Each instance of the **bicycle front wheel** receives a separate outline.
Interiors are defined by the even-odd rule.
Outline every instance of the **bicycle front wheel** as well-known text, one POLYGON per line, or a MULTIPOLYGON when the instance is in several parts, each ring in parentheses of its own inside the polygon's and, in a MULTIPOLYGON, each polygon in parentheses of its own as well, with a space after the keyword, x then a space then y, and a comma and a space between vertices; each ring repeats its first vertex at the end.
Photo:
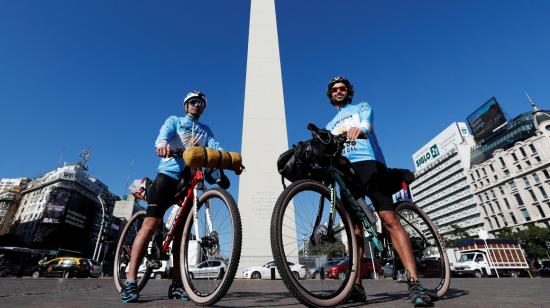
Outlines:
POLYGON ((359 268, 356 238, 353 234, 353 229, 350 217, 336 197, 331 198, 331 191, 325 186, 318 182, 309 180, 295 182, 286 188, 277 200, 272 216, 271 227, 271 239, 272 253, 279 273, 283 281, 291 293, 302 303, 311 307, 326 307, 335 306, 345 301, 350 293, 359 268), (334 210, 331 205, 331 200, 335 200, 334 210))
POLYGON ((449 263, 445 248, 436 227, 427 214, 414 204, 407 202, 403 202, 396 207, 396 211, 401 223, 409 236, 411 243, 414 256, 416 260, 417 273, 418 279, 426 289, 429 295, 435 298, 441 298, 447 291, 450 284, 450 276, 451 276, 449 263))
MULTIPOLYGON (((113 273, 115 285, 118 292, 120 292, 126 280, 128 272, 128 268, 135 238, 140 230, 146 215, 146 211, 139 211, 133 215, 124 228, 117 245, 115 256, 113 273)), ((139 266, 137 280, 138 291, 142 290, 148 281, 151 275, 153 269, 146 266, 146 258, 143 258, 142 262, 139 266)))
POLYGON ((236 202, 228 192, 219 188, 207 190, 199 198, 196 213, 193 209, 189 210, 184 226, 182 244, 180 250, 180 268, 183 283, 189 297, 196 303, 200 305, 213 305, 223 297, 231 285, 237 269, 240 257, 242 240, 242 232, 240 216, 236 202))

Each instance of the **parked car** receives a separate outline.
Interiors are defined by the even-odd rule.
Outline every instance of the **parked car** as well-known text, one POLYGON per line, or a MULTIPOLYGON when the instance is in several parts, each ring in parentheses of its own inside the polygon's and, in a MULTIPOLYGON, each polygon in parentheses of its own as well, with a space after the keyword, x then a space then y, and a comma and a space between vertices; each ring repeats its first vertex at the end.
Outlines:
MULTIPOLYGON (((165 260, 161 260, 161 267, 152 271, 151 274, 150 278, 160 279, 172 277, 170 276, 171 270, 171 266, 169 266, 169 261, 165 260)), ((146 267, 145 268, 145 263, 142 263, 138 269, 137 277, 142 277, 145 271, 146 267)))
POLYGON ((326 269, 337 264, 343 260, 344 259, 335 259, 325 262, 323 265, 315 267, 310 268, 309 272, 309 276, 311 279, 315 279, 319 278, 321 271, 323 274, 326 270, 326 269))
POLYGON ((102 267, 100 263, 95 260, 91 259, 83 259, 84 262, 88 262, 89 268, 89 277, 94 277, 96 278, 101 276, 102 274, 102 267))
POLYGON ((65 278, 74 277, 90 277, 90 266, 87 260, 89 259, 70 257, 63 257, 59 258, 56 258, 49 261, 45 264, 40 266, 33 272, 32 277, 37 278, 42 276, 47 277, 61 277, 65 278))
POLYGON ((550 266, 544 266, 537 271, 537 275, 541 277, 550 277, 550 266))
POLYGON ((424 259, 416 260, 417 271, 419 277, 428 278, 435 278, 440 277, 441 273, 441 262, 439 258, 435 259, 436 258, 428 258, 424 259))
MULTIPOLYGON (((341 279, 341 280, 345 279, 348 271, 349 267, 348 259, 344 259, 335 265, 331 266, 326 270, 325 277, 330 278, 337 279, 341 279)), ((374 270, 373 267, 373 261, 369 258, 362 258, 361 269, 362 278, 373 278, 375 271, 378 276, 383 276, 383 270, 378 262, 374 262, 374 270)))
MULTIPOLYGON (((274 269, 275 273, 275 279, 280 279, 281 278, 274 261, 272 261, 260 266, 245 268, 243 272, 243 278, 256 279, 271 279, 271 270, 274 269)), ((288 262, 290 268, 296 279, 304 279, 306 276, 306 272, 305 265, 299 264, 295 264, 291 262, 288 262)))
POLYGON ((189 275, 191 279, 199 279, 203 278, 208 279, 222 279, 227 270, 227 265, 224 261, 216 260, 208 260, 202 262, 198 264, 194 267, 189 267, 189 275))

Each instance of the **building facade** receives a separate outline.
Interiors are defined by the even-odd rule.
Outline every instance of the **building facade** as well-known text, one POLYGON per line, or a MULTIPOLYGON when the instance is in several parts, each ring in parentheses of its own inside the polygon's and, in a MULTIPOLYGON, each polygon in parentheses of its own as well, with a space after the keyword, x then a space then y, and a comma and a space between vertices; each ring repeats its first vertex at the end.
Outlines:
POLYGON ((520 115, 511 121, 506 129, 483 144, 479 145, 472 150, 472 167, 468 173, 468 179, 481 210, 483 219, 488 231, 494 235, 504 228, 523 229, 531 224, 550 228, 550 114, 533 106, 534 110, 520 115))
POLYGON ((415 165, 415 181, 409 186, 415 203, 426 212, 439 229, 440 234, 449 239, 453 239, 452 233, 457 225, 471 236, 477 235, 478 231, 485 226, 480 211, 475 201, 473 192, 467 178, 470 162, 471 149, 475 143, 464 122, 454 122, 413 155, 413 161, 415 165))
POLYGON ((62 167, 31 181, 21 195, 20 205, 15 215, 11 231, 18 236, 30 247, 55 249, 59 248, 79 251, 85 256, 92 256, 97 245, 100 236, 99 232, 103 223, 105 233, 111 224, 111 220, 114 203, 118 198, 108 190, 107 186, 87 173, 87 168, 82 164, 66 164, 62 167), (97 197, 101 195, 101 200, 97 197))
POLYGON ((0 192, 0 235, 8 233, 12 224, 14 216, 17 210, 21 197, 21 193, 18 191, 11 190, 9 191, 0 192))
POLYGON ((2 178, 0 181, 0 192, 2 192, 12 190, 12 188, 18 187, 21 188, 25 188, 26 186, 31 180, 30 178, 12 178, 14 179, 8 178, 2 178))

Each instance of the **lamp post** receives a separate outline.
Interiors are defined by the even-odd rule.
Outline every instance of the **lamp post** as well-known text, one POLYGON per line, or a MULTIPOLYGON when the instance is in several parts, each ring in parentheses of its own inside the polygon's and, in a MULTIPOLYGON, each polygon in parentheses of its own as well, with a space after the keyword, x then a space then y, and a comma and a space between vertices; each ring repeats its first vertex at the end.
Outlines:
POLYGON ((97 196, 100 202, 102 209, 102 219, 99 232, 98 234, 96 243, 93 255, 93 259, 96 260, 96 255, 98 251, 99 243, 100 242, 103 230, 105 215, 105 207, 103 201, 100 196, 99 194, 98 196, 97 196))

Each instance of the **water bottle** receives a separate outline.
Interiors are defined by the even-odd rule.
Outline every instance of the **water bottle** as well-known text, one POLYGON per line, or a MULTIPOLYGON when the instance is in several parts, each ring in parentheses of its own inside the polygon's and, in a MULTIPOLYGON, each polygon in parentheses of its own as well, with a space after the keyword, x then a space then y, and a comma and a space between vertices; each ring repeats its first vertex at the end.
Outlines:
POLYGON ((170 230, 181 207, 179 204, 175 204, 172 209, 168 218, 165 224, 166 228, 169 230, 170 230))
POLYGON ((355 200, 362 210, 367 219, 371 225, 373 225, 377 222, 377 218, 374 214, 373 210, 367 205, 364 198, 362 197, 355 200))

